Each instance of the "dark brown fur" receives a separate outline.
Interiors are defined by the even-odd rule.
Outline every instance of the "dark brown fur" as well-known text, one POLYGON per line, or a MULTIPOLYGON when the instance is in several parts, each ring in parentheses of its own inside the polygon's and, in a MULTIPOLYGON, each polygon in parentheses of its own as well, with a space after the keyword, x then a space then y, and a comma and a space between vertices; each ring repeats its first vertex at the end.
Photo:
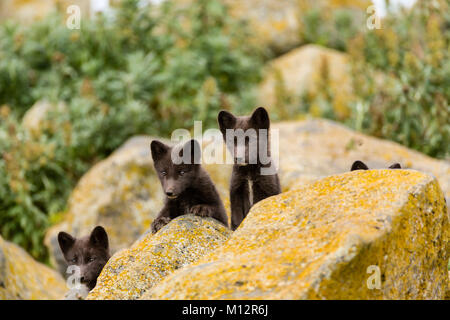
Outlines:
MULTIPOLYGON (((369 170, 368 166, 364 163, 361 161, 357 160, 352 164, 351 171, 360 170, 369 170)), ((389 169, 401 169, 401 165, 399 163, 395 163, 390 166, 389 165, 389 169)))
POLYGON ((165 205, 151 225, 152 232, 155 233, 161 228, 175 218, 181 215, 188 214, 194 214, 203 217, 211 217, 221 222, 228 227, 228 219, 225 209, 218 193, 214 185, 206 171, 198 164, 194 163, 194 150, 197 150, 196 154, 198 163, 201 151, 197 140, 190 140, 184 146, 183 150, 191 151, 191 163, 182 163, 177 165, 172 162, 171 156, 172 148, 156 140, 151 142, 151 151, 155 169, 157 173, 166 196, 165 205))
MULTIPOLYGON (((233 231, 239 226, 248 213, 252 205, 268 197, 281 193, 281 189, 278 174, 266 175, 261 175, 261 168, 268 167, 273 163, 262 164, 258 155, 256 159, 256 163, 252 164, 250 160, 252 156, 249 153, 248 141, 244 141, 245 145, 238 146, 239 141, 234 141, 233 145, 227 144, 228 148, 233 155, 234 159, 234 163, 230 187, 231 217, 231 227, 233 231), (245 148, 245 159, 238 158, 236 150, 239 148, 245 148), (253 196, 253 200, 251 203, 251 192, 253 196)), ((267 111, 263 108, 258 108, 249 116, 237 117, 226 111, 221 111, 218 116, 218 124, 226 142, 226 129, 236 130, 241 129, 245 131, 249 129, 255 129, 257 134, 257 142, 261 139, 259 129, 265 129, 269 135, 270 121, 267 111)), ((270 142, 267 135, 267 154, 270 158, 270 142)))
POLYGON ((97 279, 110 257, 108 237, 106 232, 103 227, 97 226, 91 233, 90 235, 78 239, 65 232, 60 232, 58 235, 58 241, 66 262, 70 265, 75 265, 80 267, 80 282, 85 285, 91 290, 96 286, 97 279))

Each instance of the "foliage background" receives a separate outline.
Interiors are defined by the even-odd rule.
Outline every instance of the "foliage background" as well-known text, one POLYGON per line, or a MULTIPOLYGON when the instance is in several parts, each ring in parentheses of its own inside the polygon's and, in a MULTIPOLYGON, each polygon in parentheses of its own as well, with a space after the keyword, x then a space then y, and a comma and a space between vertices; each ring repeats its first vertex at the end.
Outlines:
MULTIPOLYGON (((167 1, 158 9, 143 10, 138 8, 138 0, 124 0, 112 18, 101 16, 91 21, 83 21, 82 31, 66 29, 61 15, 55 14, 25 27, 9 22, 0 25, 0 235, 20 245, 41 261, 47 261, 47 253, 42 241, 46 229, 58 220, 64 211, 68 196, 78 180, 93 164, 106 157, 129 137, 138 134, 168 135, 173 129, 192 127, 192 119, 204 121, 205 127, 216 125, 216 115, 220 109, 229 109, 243 114, 255 107, 254 90, 260 81, 264 64, 276 54, 252 45, 250 30, 245 22, 234 19, 219 0, 194 1, 192 6, 180 8, 167 1), (22 117, 35 101, 47 100, 52 103, 64 102, 63 107, 50 112, 38 131, 28 130, 22 123, 22 117)), ((292 111, 297 114, 321 116, 344 122, 349 126, 372 135, 396 141, 434 157, 450 159, 450 123, 449 119, 450 77, 450 11, 446 0, 430 1, 420 0, 412 10, 388 15, 383 21, 383 30, 373 30, 357 27, 361 23, 347 10, 326 11, 315 8, 304 11, 300 18, 302 23, 301 35, 302 43, 316 43, 348 53, 352 62, 354 95, 349 102, 350 113, 346 117, 338 116, 333 108, 339 98, 329 91, 327 72, 323 72, 321 90, 312 96, 298 93, 302 98, 292 111), (310 109, 317 105, 321 106, 319 112, 310 109)))

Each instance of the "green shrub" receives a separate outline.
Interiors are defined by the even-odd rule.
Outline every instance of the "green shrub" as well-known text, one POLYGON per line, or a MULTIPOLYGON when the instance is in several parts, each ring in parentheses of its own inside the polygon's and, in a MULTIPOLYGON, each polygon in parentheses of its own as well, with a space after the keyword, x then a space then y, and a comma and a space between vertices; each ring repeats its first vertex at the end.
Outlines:
POLYGON ((189 8, 181 9, 166 1, 161 7, 138 8, 138 0, 125 0, 111 19, 101 16, 92 21, 82 20, 81 30, 66 29, 62 16, 55 14, 24 28, 10 23, 0 25, 0 107, 0 169, 0 234, 27 249, 36 258, 46 261, 47 253, 42 241, 46 229, 65 208, 67 198, 79 178, 93 164, 108 155, 129 137, 138 134, 166 135, 176 128, 190 128, 195 120, 204 120, 204 127, 215 126, 217 112, 222 108, 247 110, 254 107, 250 88, 259 81, 261 63, 258 52, 249 45, 248 34, 241 22, 231 19, 225 7, 218 1, 196 1, 189 8), (41 123, 38 134, 26 130, 21 123, 22 116, 37 101, 43 99, 56 103, 62 100, 67 107, 49 113, 47 119, 41 123))
POLYGON ((317 44, 343 51, 347 50, 348 41, 354 37, 360 28, 356 27, 362 22, 357 21, 356 12, 349 9, 342 9, 332 10, 329 8, 311 8, 301 15, 301 38, 304 43, 310 43, 317 44))

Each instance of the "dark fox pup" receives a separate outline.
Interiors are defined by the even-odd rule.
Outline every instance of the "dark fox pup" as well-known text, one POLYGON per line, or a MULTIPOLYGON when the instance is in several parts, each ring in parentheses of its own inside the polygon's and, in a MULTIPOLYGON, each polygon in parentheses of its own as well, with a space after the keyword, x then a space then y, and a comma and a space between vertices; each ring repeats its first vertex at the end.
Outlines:
POLYGON ((90 235, 78 239, 65 232, 60 232, 58 235, 58 241, 66 262, 70 265, 75 265, 80 267, 80 282, 85 285, 91 290, 96 286, 97 279, 110 257, 108 237, 104 227, 98 226, 93 229, 90 235))
POLYGON ((269 115, 265 109, 260 107, 255 110, 251 116, 243 116, 237 117, 226 111, 221 111, 218 116, 218 123, 227 147, 233 156, 234 163, 230 186, 231 218, 231 227, 233 231, 239 226, 248 213, 251 207, 256 203, 268 197, 281 193, 281 189, 279 179, 275 170, 264 170, 272 167, 273 163, 271 158, 269 133, 270 123, 269 115))
POLYGON ((168 146, 159 141, 155 140, 151 144, 151 152, 155 168, 161 183, 163 190, 166 195, 165 205, 151 225, 152 233, 156 233, 161 228, 175 218, 181 215, 188 214, 194 214, 203 217, 212 217, 219 221, 228 227, 228 218, 224 206, 216 189, 208 174, 200 165, 201 153, 201 149, 199 143, 195 140, 191 140, 187 142, 180 148, 168 146), (175 164, 172 160, 172 150, 176 148, 174 153, 184 160, 179 164, 175 164))
MULTIPOLYGON (((361 161, 357 160, 352 164, 351 171, 358 170, 367 170, 369 169, 367 165, 361 161)), ((390 166, 389 165, 389 169, 401 169, 401 165, 399 163, 395 163, 390 166)))

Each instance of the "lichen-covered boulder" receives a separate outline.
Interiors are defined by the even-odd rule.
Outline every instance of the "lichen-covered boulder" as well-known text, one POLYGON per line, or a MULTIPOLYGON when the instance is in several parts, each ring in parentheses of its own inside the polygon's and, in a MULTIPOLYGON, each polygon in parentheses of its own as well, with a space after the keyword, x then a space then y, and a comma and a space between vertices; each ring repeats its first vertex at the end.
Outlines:
POLYGON ((128 249, 116 253, 106 265, 98 279, 96 287, 90 293, 86 299, 137 299, 149 289, 176 270, 197 260, 204 255, 211 252, 228 239, 231 231, 219 222, 211 218, 203 218, 191 215, 185 215, 176 218, 154 235, 150 233, 145 234, 128 249))
POLYGON ((450 253, 450 225, 444 198, 437 181, 433 177, 414 170, 385 170, 356 171, 325 178, 296 190, 274 196, 256 204, 241 225, 225 244, 193 264, 174 273, 145 293, 141 299, 443 299, 448 285, 447 264, 450 253))
MULTIPOLYGON (((335 98, 333 107, 336 115, 342 118, 346 118, 349 114, 348 103, 352 97, 352 89, 349 60, 346 54, 317 45, 310 44, 293 50, 271 61, 266 68, 264 77, 258 89, 258 100, 260 105, 266 106, 273 115, 282 119, 291 119, 299 116, 298 109, 302 95, 307 94, 313 96, 320 93, 324 86, 332 92, 335 98)), ((310 112, 320 117, 319 109, 312 105, 310 108, 310 112)))
POLYGON ((67 289, 64 280, 59 273, 34 260, 27 252, 15 244, 5 241, 0 236, 0 300, 11 300, 20 299, 35 300, 62 299, 67 289))
POLYGON ((340 124, 328 120, 317 119, 311 120, 274 123, 271 128, 279 131, 279 153, 274 151, 274 155, 277 154, 280 162, 280 179, 283 191, 291 190, 324 177, 349 171, 353 162, 360 159, 367 164, 369 168, 376 169, 386 168, 393 163, 398 162, 405 168, 413 169, 427 173, 436 177, 447 199, 447 203, 450 203, 450 162, 443 160, 437 160, 416 151, 407 148, 397 143, 368 136, 354 131, 340 124))

